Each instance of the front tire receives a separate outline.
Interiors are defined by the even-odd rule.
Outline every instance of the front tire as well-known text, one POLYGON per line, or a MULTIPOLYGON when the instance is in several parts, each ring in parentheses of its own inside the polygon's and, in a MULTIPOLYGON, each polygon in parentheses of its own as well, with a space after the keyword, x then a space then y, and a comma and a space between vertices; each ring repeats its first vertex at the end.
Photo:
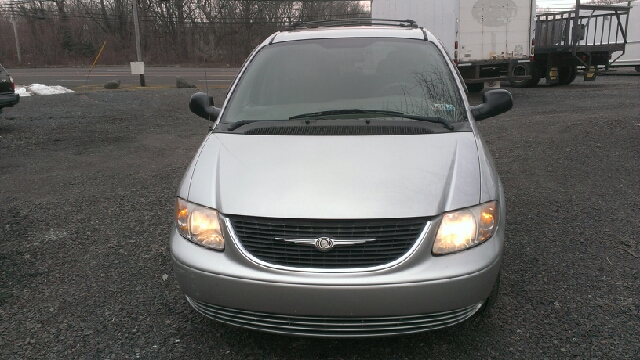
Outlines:
POLYGON ((476 313, 477 317, 482 318, 486 317, 490 314, 492 309, 496 303, 498 299, 500 284, 500 273, 499 273, 494 284, 491 292, 489 296, 480 308, 476 313))

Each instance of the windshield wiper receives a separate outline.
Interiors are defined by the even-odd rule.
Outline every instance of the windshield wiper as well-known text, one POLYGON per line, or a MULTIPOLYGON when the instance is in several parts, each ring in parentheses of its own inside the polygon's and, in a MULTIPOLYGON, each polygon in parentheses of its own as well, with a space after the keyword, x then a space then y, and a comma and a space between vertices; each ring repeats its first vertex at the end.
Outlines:
POLYGON ((244 125, 249 124, 254 122, 265 121, 263 122, 280 121, 289 121, 287 120, 243 120, 231 123, 224 122, 220 124, 227 124, 229 125, 226 130, 227 131, 232 131, 244 125))
POLYGON ((437 123, 442 125, 449 130, 453 131, 454 127, 441 117, 430 117, 411 114, 407 114, 400 112, 384 110, 374 110, 352 109, 344 109, 340 110, 331 110, 306 113, 290 117, 289 119, 291 120, 307 118, 315 118, 327 116, 357 114, 370 114, 405 118, 420 121, 425 121, 433 123, 437 123))

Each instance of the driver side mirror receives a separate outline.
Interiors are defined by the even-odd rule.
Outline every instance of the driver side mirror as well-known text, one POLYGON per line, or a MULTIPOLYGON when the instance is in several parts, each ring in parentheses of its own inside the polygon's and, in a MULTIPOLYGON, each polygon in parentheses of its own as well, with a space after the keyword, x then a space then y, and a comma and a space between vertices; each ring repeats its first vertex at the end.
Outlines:
POLYGON ((513 105, 512 96, 507 90, 501 89, 487 91, 483 96, 483 103, 476 106, 471 106, 471 112, 477 122, 478 121, 501 114, 511 109, 513 105))
POLYGON ((205 119, 212 121, 216 120, 220 114, 221 109, 213 106, 213 97, 203 92, 198 92, 191 96, 190 100, 189 105, 190 110, 195 114, 205 119))

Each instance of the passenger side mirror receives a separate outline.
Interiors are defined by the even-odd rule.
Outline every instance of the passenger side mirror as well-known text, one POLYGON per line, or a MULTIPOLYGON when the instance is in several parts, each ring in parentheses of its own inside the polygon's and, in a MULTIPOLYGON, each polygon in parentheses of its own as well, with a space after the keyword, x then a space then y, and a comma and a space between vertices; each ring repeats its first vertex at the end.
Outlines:
POLYGON ((501 114, 511 109, 513 105, 512 96, 507 90, 501 89, 487 91, 483 96, 483 103, 476 106, 471 106, 471 112, 477 122, 478 121, 501 114))
POLYGON ((203 118, 212 121, 216 121, 220 113, 221 109, 213 106, 213 97, 203 92, 198 92, 191 96, 189 104, 190 111, 203 118))

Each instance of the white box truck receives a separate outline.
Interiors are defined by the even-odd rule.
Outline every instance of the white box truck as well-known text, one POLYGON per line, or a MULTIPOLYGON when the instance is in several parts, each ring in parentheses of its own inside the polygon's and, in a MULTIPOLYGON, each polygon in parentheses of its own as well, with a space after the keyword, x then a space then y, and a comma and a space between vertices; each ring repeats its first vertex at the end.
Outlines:
POLYGON ((469 91, 474 92, 481 91, 485 85, 499 86, 500 81, 524 81, 532 78, 528 72, 532 51, 532 46, 535 33, 535 0, 372 0, 371 5, 372 19, 410 19, 416 21, 419 27, 423 27, 440 39, 450 56, 456 62, 469 91))

